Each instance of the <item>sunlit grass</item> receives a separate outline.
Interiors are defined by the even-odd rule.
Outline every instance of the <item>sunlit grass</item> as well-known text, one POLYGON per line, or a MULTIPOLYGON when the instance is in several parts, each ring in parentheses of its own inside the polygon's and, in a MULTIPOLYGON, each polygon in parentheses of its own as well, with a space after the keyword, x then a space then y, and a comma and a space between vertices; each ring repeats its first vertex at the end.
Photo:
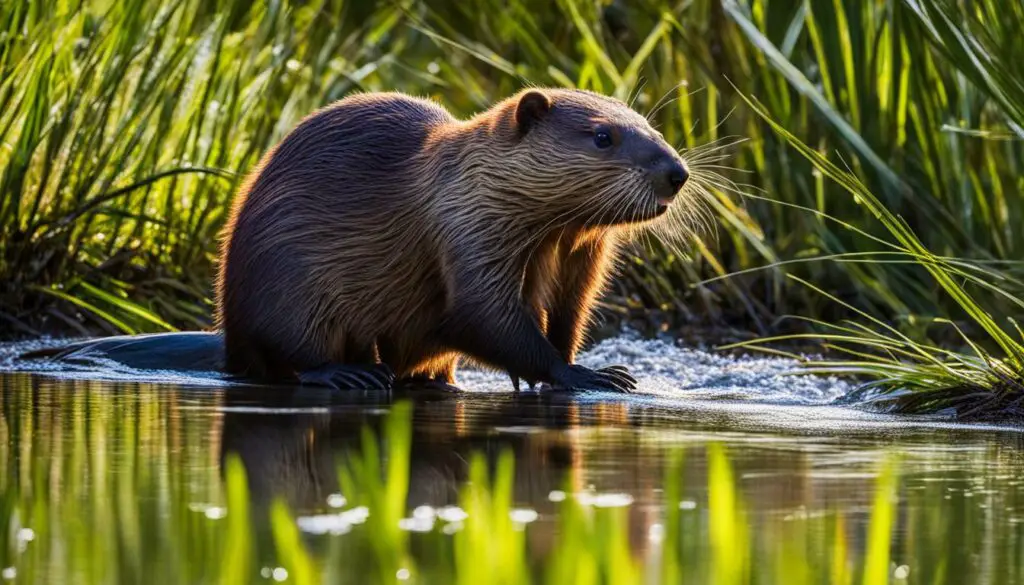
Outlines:
MULTIPOLYGON (((972 293, 972 289, 1003 298, 1021 308, 1024 303, 1009 290, 1008 277, 982 262, 938 256, 929 250, 902 218, 893 213, 850 172, 839 168, 769 117, 761 104, 748 100, 752 109, 764 117, 773 129, 813 163, 819 172, 842 186, 876 216, 889 232, 889 240, 874 239, 903 263, 925 268, 936 289, 944 292, 964 312, 978 338, 969 336, 954 322, 938 319, 960 334, 971 353, 963 353, 929 344, 908 336, 892 325, 842 300, 812 283, 791 277, 814 292, 844 307, 858 319, 839 324, 822 322, 808 317, 802 318, 823 329, 824 333, 808 335, 786 335, 731 346, 757 347, 781 353, 763 344, 809 337, 821 337, 829 347, 851 359, 810 364, 818 372, 866 375, 876 379, 863 390, 882 390, 882 402, 904 412, 933 412, 950 409, 961 418, 1024 418, 1024 332, 1013 317, 992 314, 972 293)), ((868 256, 863 261, 881 263, 888 261, 868 256)))

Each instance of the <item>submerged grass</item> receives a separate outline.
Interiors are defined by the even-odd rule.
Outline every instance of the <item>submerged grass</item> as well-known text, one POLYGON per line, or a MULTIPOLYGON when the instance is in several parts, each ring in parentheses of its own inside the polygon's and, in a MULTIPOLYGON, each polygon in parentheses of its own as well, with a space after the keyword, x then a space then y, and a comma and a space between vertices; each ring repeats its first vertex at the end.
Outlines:
POLYGON ((304 114, 351 91, 395 89, 434 97, 464 116, 530 83, 588 88, 625 99, 650 118, 693 164, 693 182, 714 218, 704 241, 647 240, 631 252, 607 305, 624 320, 668 331, 689 324, 733 324, 765 336, 832 325, 872 356, 847 365, 893 389, 946 390, 899 401, 910 410, 934 410, 954 399, 1001 395, 987 406, 1019 406, 1020 338, 1016 323, 1024 312, 1024 141, 1024 71, 1024 7, 1016 2, 933 0, 716 0, 619 2, 514 0, 348 3, 332 0, 303 3, 178 0, 34 0, 0 5, 0 333, 29 335, 56 330, 136 332, 208 326, 212 268, 230 199, 244 173, 304 114))

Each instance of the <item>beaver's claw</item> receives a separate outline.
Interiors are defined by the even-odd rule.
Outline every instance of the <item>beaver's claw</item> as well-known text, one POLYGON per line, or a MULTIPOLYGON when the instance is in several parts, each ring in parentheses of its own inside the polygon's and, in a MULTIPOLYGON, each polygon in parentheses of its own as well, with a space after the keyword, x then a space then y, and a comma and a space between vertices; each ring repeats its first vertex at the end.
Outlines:
POLYGON ((636 388, 638 382, 625 366, 619 365, 613 365, 596 370, 600 373, 613 377, 621 383, 627 386, 632 390, 636 388))
POLYGON ((637 384, 636 380, 624 366, 611 366, 597 370, 593 370, 579 365, 568 365, 554 373, 555 389, 572 391, 587 390, 599 390, 629 393, 635 389, 637 384))

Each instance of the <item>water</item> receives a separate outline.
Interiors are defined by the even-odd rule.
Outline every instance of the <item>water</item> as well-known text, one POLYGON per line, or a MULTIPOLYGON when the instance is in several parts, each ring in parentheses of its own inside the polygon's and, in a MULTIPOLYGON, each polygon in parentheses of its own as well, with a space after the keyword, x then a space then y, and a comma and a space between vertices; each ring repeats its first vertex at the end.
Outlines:
MULTIPOLYGON (((850 388, 839 381, 792 376, 794 364, 785 360, 737 359, 622 337, 602 344, 582 358, 583 363, 625 363, 640 377, 639 395, 526 393, 515 397, 501 375, 462 372, 463 393, 420 392, 393 396, 230 385, 207 373, 188 375, 127 371, 112 364, 28 373, 2 372, 0 578, 29 583, 216 582, 448 582, 562 582, 559 566, 584 583, 591 565, 611 582, 770 583, 1011 583, 1024 581, 1024 436, 1017 429, 958 425, 932 419, 887 417, 832 404, 850 388), (467 496, 490 482, 472 474, 477 459, 499 476, 503 460, 514 473, 506 494, 498 484, 480 501, 467 496), (398 462, 409 475, 383 483, 366 461, 398 462), (246 470, 246 491, 238 486, 229 454, 236 454, 246 470), (389 413, 411 407, 411 425, 396 424, 389 413)), ((9 369, 16 346, 0 353, 0 363, 9 369)))

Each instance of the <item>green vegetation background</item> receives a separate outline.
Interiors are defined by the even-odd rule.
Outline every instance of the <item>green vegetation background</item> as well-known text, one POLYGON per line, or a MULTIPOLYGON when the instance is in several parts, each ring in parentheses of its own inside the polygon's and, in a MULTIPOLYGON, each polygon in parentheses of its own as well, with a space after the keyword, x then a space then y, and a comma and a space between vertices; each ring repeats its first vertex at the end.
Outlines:
POLYGON ((353 91, 398 90, 435 98, 459 115, 471 115, 526 84, 585 87, 630 101, 691 159, 713 221, 703 238, 679 247, 648 239, 631 252, 608 305, 625 318, 672 330, 692 324, 726 325, 764 335, 828 329, 826 340, 853 353, 841 367, 914 387, 1020 391, 1021 337, 1014 316, 1022 315, 1024 229, 1024 3, 995 0, 678 0, 509 0, 345 2, 338 0, 237 2, 197 0, 33 0, 0 3, 0 330, 12 336, 52 331, 135 332, 208 326, 218 239, 235 189, 260 156, 305 114, 353 91))

